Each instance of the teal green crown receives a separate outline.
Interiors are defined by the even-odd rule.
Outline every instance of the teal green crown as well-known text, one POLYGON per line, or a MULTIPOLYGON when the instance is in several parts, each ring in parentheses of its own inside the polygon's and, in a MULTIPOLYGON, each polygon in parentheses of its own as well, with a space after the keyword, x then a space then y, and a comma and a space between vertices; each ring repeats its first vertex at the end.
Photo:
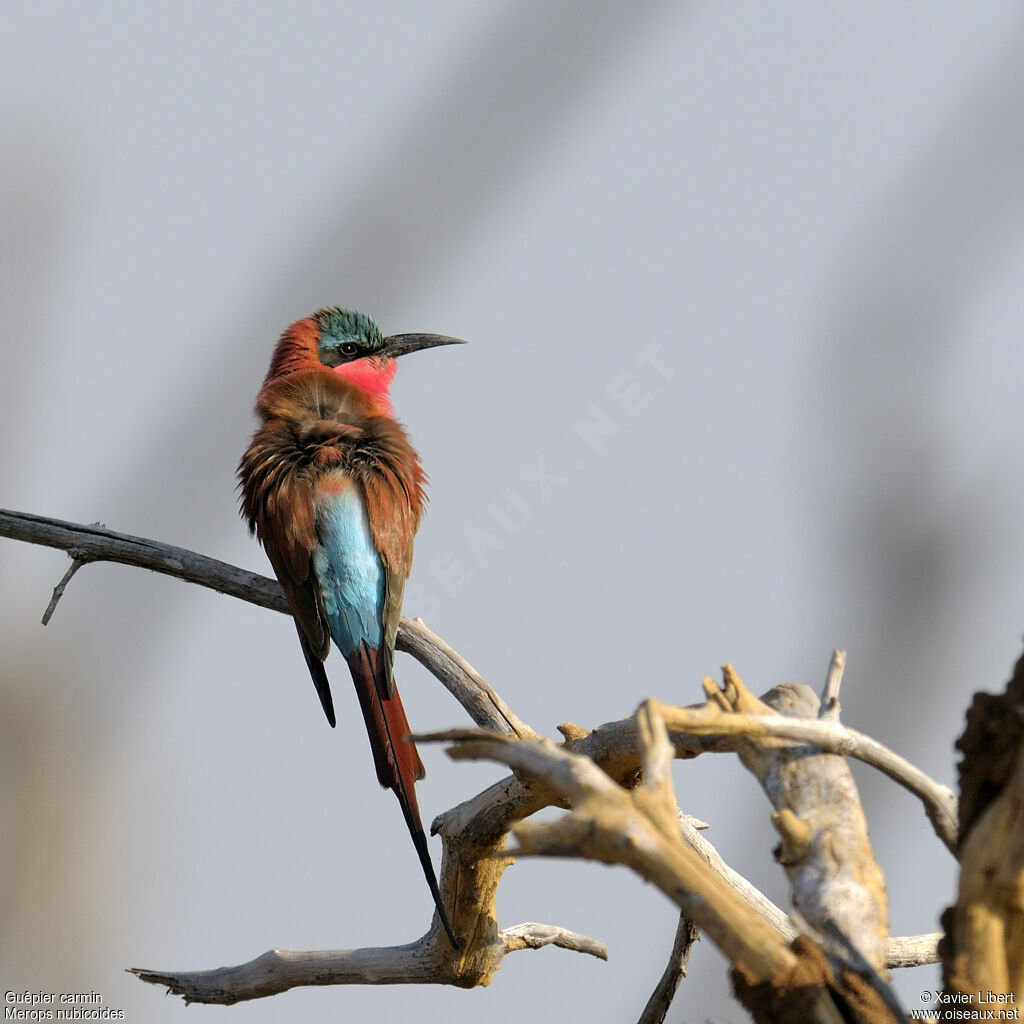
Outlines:
POLYGON ((332 366, 363 355, 368 355, 380 349, 384 342, 381 332, 375 320, 370 316, 351 309, 340 307, 329 307, 318 311, 312 315, 320 330, 318 347, 321 361, 332 366))
POLYGON ((382 335, 379 327, 373 317, 355 310, 341 307, 328 307, 320 310, 313 314, 323 335, 339 340, 350 340, 360 342, 371 348, 379 347, 382 343, 382 335))

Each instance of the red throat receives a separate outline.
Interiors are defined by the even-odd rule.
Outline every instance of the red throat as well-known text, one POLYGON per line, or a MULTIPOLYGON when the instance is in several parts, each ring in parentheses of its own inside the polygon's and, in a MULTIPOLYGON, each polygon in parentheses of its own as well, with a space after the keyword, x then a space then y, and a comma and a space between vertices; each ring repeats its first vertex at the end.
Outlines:
POLYGON ((375 414, 391 416, 393 412, 389 395, 389 388, 396 374, 397 366, 393 359, 369 356, 344 363, 334 368, 335 373, 357 386, 372 400, 375 414))

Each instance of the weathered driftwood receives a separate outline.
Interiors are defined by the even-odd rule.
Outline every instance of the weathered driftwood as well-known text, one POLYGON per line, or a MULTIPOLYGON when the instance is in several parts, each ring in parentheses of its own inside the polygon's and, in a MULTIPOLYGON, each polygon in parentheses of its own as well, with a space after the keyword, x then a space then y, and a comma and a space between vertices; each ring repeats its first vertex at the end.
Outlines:
MULTIPOLYGON (((755 739, 748 732, 736 748, 744 765, 758 778, 775 811, 771 819, 782 840, 776 854, 789 876, 794 907, 817 934, 824 935, 828 927, 836 927, 875 970, 884 971, 886 941, 888 937, 888 906, 883 875, 874 858, 857 789, 845 759, 812 746, 762 737, 755 739)), ((724 685, 719 689, 710 679, 704 681, 710 707, 718 707, 727 717, 734 713, 769 717, 783 716, 815 721, 820 704, 812 691, 805 686, 787 685, 775 688, 762 701, 751 694, 729 666, 724 667, 724 685)), ((664 710, 676 726, 684 726, 696 712, 664 710)))
POLYGON ((763 740, 785 740, 813 745, 824 751, 856 759, 875 768, 919 798, 936 834, 955 856, 957 847, 957 799, 955 794, 873 739, 833 721, 739 713, 723 715, 721 708, 711 703, 697 707, 679 709, 680 714, 667 714, 667 725, 672 733, 692 737, 706 736, 710 748, 717 751, 736 750, 748 739, 763 740))
MULTIPOLYGON (((806 937, 792 944, 770 925, 682 840, 669 768, 673 752, 657 701, 647 701, 636 714, 643 761, 643 781, 631 790, 615 784, 589 760, 543 740, 525 742, 469 731, 435 734, 417 739, 456 741, 452 757, 496 760, 555 789, 571 807, 570 813, 555 821, 538 824, 522 822, 511 829, 518 843, 512 854, 586 858, 628 866, 661 889, 718 946, 735 967, 737 994, 752 1013, 767 1000, 773 1007, 771 1019, 780 1022, 836 1021, 844 1018, 837 1007, 856 1005, 863 1020, 902 1019, 897 1003, 880 978, 861 960, 852 969, 848 958, 827 957, 806 937)), ((779 804, 789 799, 811 820, 829 813, 809 792, 815 787, 791 778, 780 782, 779 804)), ((818 899, 817 889, 835 894, 833 878, 824 876, 802 880, 807 900, 818 899)), ((829 786, 817 786, 824 801, 833 798, 829 786)), ((776 751, 775 768, 793 760, 776 751)))
POLYGON ((667 965, 662 975, 638 1019, 638 1024, 661 1024, 665 1019, 681 980, 686 974, 691 950, 700 933, 699 927, 683 911, 679 918, 667 965))
MULTIPOLYGON (((685 909, 670 963, 641 1020, 659 1020, 684 969, 691 920, 702 924, 735 964, 743 964, 737 985, 767 1005, 772 992, 789 1015, 802 999, 815 1013, 805 1019, 832 1019, 829 986, 836 990, 828 961, 807 937, 800 938, 791 919, 727 866, 677 808, 666 768, 671 760, 785 739, 863 758, 920 795, 941 836, 955 825, 955 806, 936 785, 877 744, 829 721, 754 718, 709 708, 670 708, 650 703, 638 715, 588 731, 570 724, 559 727, 566 742, 557 748, 521 721, 468 663, 418 621, 402 620, 397 647, 412 654, 448 688, 486 735, 473 730, 442 734, 457 743, 456 757, 488 744, 517 772, 436 818, 432 830, 442 837, 441 888, 464 947, 455 953, 440 937, 437 920, 420 940, 403 946, 301 953, 274 949, 243 965, 199 972, 134 971, 144 980, 166 985, 189 1001, 229 1003, 268 995, 301 985, 368 983, 441 983, 459 986, 487 985, 507 953, 548 944, 603 957, 602 944, 554 926, 529 924, 499 931, 494 900, 502 872, 513 861, 504 844, 514 826, 522 849, 543 841, 551 828, 562 828, 564 855, 589 855, 591 839, 574 831, 581 792, 589 811, 602 818, 601 834, 627 856, 614 857, 662 886, 685 909), (550 805, 577 808, 555 825, 535 825, 523 819, 550 805), (637 845, 631 830, 642 820, 644 843, 637 845), (669 720, 667 732, 657 721, 663 712, 669 720), (695 726, 678 727, 688 713, 695 726)), ((92 561, 108 560, 149 568, 283 613, 288 611, 276 581, 182 549, 89 526, 0 510, 0 535, 64 549, 73 560, 47 611, 48 619, 75 569, 92 561)), ((888 940, 880 959, 890 967, 935 961, 935 935, 888 940)), ((839 705, 833 693, 821 717, 835 718, 839 705)), ((837 691, 842 662, 832 673, 837 691)))
MULTIPOLYGON (((275 995, 294 987, 313 985, 443 983, 463 984, 467 975, 452 971, 447 979, 436 954, 436 941, 420 941, 402 946, 319 951, 270 950, 245 964, 205 971, 166 973, 137 969, 131 971, 142 980, 161 985, 184 997, 186 1003, 231 1004, 244 1000, 275 995)), ((525 923, 502 930, 497 937, 500 944, 499 959, 507 953, 550 945, 608 960, 606 946, 589 938, 551 925, 525 923)))
POLYGON ((764 980, 797 964, 785 940, 682 840, 668 768, 673 754, 662 722, 644 707, 638 715, 644 771, 642 784, 630 790, 615 782, 591 760, 545 740, 517 741, 468 729, 416 736, 418 742, 445 741, 457 744, 448 752, 456 759, 493 759, 553 790, 572 811, 556 821, 539 823, 523 821, 511 827, 519 846, 511 854, 579 857, 624 864, 661 889, 717 944, 731 961, 742 960, 764 980))
POLYGON ((982 1012, 1019 1007, 1024 998, 1024 656, 1018 662, 1003 694, 976 693, 967 717, 967 727, 956 745, 965 755, 959 771, 963 806, 960 838, 961 870, 956 904, 942 916, 947 938, 943 941, 945 995, 961 1012, 982 1012))
MULTIPOLYGON (((57 585, 42 620, 47 624, 72 575, 82 566, 92 562, 105 561, 149 569, 274 611, 290 614, 284 594, 276 580, 179 547, 110 530, 100 524, 82 525, 0 508, 0 536, 64 550, 72 559, 72 566, 57 585)), ((466 661, 418 620, 401 619, 397 647, 415 657, 451 692, 478 726, 504 733, 529 737, 537 734, 513 715, 504 702, 466 661)))

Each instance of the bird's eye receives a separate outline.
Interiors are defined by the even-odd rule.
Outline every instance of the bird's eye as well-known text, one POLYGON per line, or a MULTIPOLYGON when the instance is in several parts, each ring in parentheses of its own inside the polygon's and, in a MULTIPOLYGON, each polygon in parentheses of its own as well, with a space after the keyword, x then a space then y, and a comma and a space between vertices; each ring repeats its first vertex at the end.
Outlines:
POLYGON ((359 347, 356 343, 350 342, 344 342, 339 347, 339 351, 346 356, 356 355, 359 351, 359 347))

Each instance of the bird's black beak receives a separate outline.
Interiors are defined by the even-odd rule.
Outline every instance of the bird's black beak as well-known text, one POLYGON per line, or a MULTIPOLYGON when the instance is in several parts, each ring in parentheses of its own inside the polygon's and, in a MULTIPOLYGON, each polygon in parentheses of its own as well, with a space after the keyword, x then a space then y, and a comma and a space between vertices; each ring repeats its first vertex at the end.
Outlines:
POLYGON ((444 345, 465 344, 463 340, 442 335, 409 333, 390 336, 384 339, 384 347, 374 354, 380 356, 393 358, 420 350, 444 345))

